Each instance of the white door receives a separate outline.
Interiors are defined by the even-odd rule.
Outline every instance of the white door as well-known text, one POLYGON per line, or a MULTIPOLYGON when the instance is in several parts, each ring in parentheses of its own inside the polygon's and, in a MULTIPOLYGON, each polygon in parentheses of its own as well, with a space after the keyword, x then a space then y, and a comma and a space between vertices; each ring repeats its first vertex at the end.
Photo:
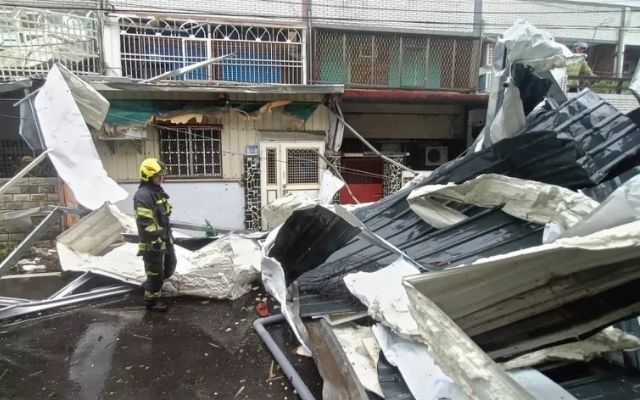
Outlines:
POLYGON ((264 141, 260 142, 261 161, 261 201, 263 207, 275 200, 290 193, 304 193, 313 198, 317 197, 320 186, 320 180, 325 166, 318 154, 324 154, 324 142, 295 142, 264 141))

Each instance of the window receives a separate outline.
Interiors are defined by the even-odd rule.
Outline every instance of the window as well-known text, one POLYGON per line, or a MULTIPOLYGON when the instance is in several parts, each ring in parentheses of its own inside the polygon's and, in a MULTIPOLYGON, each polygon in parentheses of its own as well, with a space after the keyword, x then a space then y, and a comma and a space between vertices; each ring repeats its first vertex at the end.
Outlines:
POLYGON ((267 160, 267 184, 277 184, 277 180, 276 149, 274 148, 269 148, 266 150, 267 160))
POLYGON ((194 126, 196 127, 169 127, 159 129, 160 149, 160 158, 166 165, 168 169, 168 176, 184 178, 201 177, 211 177, 222 178, 222 171, 221 132, 219 127, 194 126))
POLYGON ((318 155, 314 149, 287 149, 287 183, 292 184, 319 183, 318 160, 318 155))

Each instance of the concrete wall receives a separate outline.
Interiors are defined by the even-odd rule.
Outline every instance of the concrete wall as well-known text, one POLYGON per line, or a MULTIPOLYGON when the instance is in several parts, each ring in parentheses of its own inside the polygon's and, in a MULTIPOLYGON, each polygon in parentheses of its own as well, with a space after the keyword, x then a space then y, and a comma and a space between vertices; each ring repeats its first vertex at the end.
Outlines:
MULTIPOLYGON (((204 225, 206 218, 213 226, 223 229, 244 229, 244 190, 240 182, 192 181, 177 181, 173 182, 169 180, 163 185, 165 190, 170 195, 173 206, 172 220, 204 225)), ((130 183, 125 183, 120 185, 131 195, 126 199, 116 204, 123 212, 133 215, 133 194, 138 189, 138 184, 130 183)))
MULTIPOLYGON (((367 138, 389 139, 463 139, 465 135, 465 109, 461 106, 418 105, 376 104, 356 103, 354 104, 345 104, 343 110, 346 119, 357 131, 367 138)), ((349 133, 345 130, 345 137, 351 137, 349 133)))
MULTIPOLYGON (((4 194, 0 195, 0 212, 9 211, 16 211, 51 205, 58 205, 60 200, 59 193, 59 186, 60 182, 58 178, 22 178, 10 188, 4 194)), ((41 220, 41 217, 34 217, 15 221, 0 221, 0 248, 9 244, 16 244, 23 240, 41 220)), ((42 241, 52 241, 61 231, 61 223, 50 230, 42 239, 42 241)), ((0 186, 6 183, 9 179, 0 179, 0 186)))

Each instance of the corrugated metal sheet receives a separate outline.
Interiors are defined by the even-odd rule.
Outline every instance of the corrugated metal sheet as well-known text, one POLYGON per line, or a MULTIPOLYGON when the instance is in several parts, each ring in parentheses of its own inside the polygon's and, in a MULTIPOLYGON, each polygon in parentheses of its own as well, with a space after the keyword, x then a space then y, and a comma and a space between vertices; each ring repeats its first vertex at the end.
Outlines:
MULTIPOLYGON (((577 189, 596 185, 617 173, 620 166, 635 162, 640 146, 640 129, 630 120, 591 92, 586 91, 556 110, 544 110, 530 117, 526 128, 519 136, 499 142, 492 147, 447 164, 434 173, 424 184, 459 183, 485 173, 498 173, 577 189)), ((482 256, 489 256, 541 244, 541 227, 506 215, 500 211, 469 208, 462 211, 473 217, 457 225, 437 231, 418 218, 409 208, 405 199, 411 190, 404 190, 354 213, 368 228, 405 252, 421 264, 425 271, 443 268, 474 260, 482 256)), ((301 315, 323 314, 329 311, 345 311, 362 308, 346 290, 342 279, 347 273, 355 271, 375 271, 388 264, 395 258, 392 254, 362 239, 334 235, 315 219, 299 220, 291 218, 283 228, 314 233, 308 236, 304 235, 291 236, 279 251, 276 245, 272 253, 282 264, 289 281, 295 281, 300 297, 301 315), (294 249, 313 249, 307 255, 294 249)))

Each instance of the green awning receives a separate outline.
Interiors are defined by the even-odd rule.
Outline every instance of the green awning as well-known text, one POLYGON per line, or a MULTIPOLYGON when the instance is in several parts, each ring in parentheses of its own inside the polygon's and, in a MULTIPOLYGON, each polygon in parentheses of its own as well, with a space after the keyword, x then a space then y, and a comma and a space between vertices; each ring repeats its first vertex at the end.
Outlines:
POLYGON ((176 101, 154 100, 111 100, 109 111, 106 118, 106 123, 113 125, 145 124, 154 116, 163 114, 183 111, 186 112, 192 112, 197 109, 210 109, 222 105, 218 102, 204 101, 176 101))

